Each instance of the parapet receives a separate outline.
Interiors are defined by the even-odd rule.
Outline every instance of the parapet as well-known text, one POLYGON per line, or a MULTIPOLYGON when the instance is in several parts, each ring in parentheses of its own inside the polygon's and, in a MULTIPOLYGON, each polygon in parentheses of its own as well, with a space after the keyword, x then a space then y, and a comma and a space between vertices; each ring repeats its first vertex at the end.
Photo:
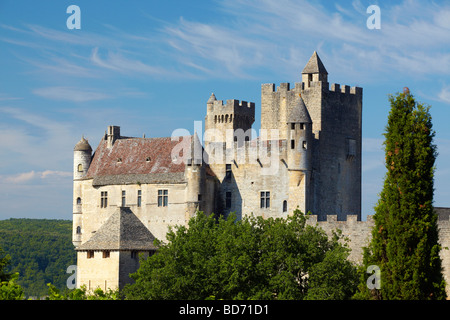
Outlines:
POLYGON ((245 114, 248 116, 253 116, 254 118, 255 112, 255 103, 253 102, 242 101, 234 99, 230 99, 225 101, 227 102, 224 104, 223 100, 217 100, 213 102, 212 107, 208 107, 208 112, 223 114, 232 114, 230 113, 239 114, 245 114))
MULTIPOLYGON (((327 82, 317 81, 312 81, 308 89, 313 88, 322 87, 323 90, 333 92, 350 95, 362 95, 362 88, 357 86, 351 87, 347 85, 342 85, 333 83, 329 86, 327 82)), ((292 90, 289 83, 281 83, 277 88, 274 83, 268 83, 262 84, 261 89, 263 93, 279 92, 290 91, 300 92, 305 90, 305 82, 296 83, 292 90)))

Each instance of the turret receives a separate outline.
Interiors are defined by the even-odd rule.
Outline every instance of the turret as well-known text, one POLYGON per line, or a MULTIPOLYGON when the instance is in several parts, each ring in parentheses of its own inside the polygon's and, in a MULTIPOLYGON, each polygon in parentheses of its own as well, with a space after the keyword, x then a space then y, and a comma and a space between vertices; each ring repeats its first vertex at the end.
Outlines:
POLYGON ((91 160, 92 149, 88 141, 84 137, 75 145, 74 150, 74 172, 73 170, 74 176, 74 180, 83 179, 86 174, 89 168, 91 160))
POLYGON ((202 157, 203 149, 196 132, 191 138, 191 143, 188 158, 187 156, 185 167, 185 175, 187 183, 186 194, 186 201, 188 204, 188 213, 189 217, 193 216, 197 210, 203 210, 203 205, 205 194, 204 195, 205 173, 205 166, 202 157))
POLYGON ((307 171, 311 170, 312 140, 312 122, 308 111, 301 96, 299 96, 299 99, 288 115, 287 124, 287 130, 288 144, 287 148, 288 150, 288 166, 289 170, 307 171))
POLYGON ((214 137, 209 138, 208 134, 205 135, 205 142, 211 142, 211 139, 216 142, 228 142, 230 137, 233 141, 235 140, 234 135, 236 129, 241 129, 245 132, 250 129, 255 119, 255 103, 253 102, 241 101, 233 99, 228 99, 225 104, 222 100, 217 100, 215 95, 212 93, 207 102, 207 114, 205 120, 205 131, 214 137))
POLYGON ((79 246, 81 244, 82 226, 82 205, 83 201, 82 188, 82 180, 86 175, 90 165, 91 161, 92 153, 92 149, 88 141, 84 137, 75 145, 74 150, 74 169, 73 204, 73 233, 72 240, 75 247, 79 246))
POLYGON ((328 82, 327 77, 328 73, 318 55, 315 50, 302 72, 302 80, 305 88, 309 88, 312 82, 316 82, 320 81, 326 83, 328 82))

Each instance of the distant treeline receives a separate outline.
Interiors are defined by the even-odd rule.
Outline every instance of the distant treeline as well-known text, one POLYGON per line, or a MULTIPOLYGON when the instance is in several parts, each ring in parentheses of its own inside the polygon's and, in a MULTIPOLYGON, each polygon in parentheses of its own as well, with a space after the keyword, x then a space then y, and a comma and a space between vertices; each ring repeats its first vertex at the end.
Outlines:
POLYGON ((51 283, 61 290, 65 290, 67 278, 71 275, 66 273, 67 267, 76 263, 76 254, 71 240, 72 234, 72 221, 68 220, 24 219, 10 219, 8 220, 0 220, 0 248, 11 257, 11 262, 7 269, 10 272, 19 272, 19 278, 17 283, 23 287, 26 298, 31 297, 40 297, 48 295, 48 288, 47 283, 51 283))

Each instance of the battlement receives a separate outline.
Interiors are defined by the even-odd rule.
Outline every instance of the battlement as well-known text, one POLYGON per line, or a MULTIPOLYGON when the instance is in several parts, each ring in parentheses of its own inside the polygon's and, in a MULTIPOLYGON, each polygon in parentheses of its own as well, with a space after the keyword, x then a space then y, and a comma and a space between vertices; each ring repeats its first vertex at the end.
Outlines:
POLYGON ((261 89, 263 94, 265 93, 286 92, 290 92, 301 93, 307 90, 314 88, 321 88, 325 91, 333 92, 338 93, 350 95, 358 95, 362 96, 362 88, 357 86, 351 87, 347 85, 342 85, 333 83, 329 84, 326 82, 318 81, 310 82, 310 86, 306 87, 304 82, 296 82, 293 89, 291 89, 290 83, 281 83, 277 88, 274 83, 268 83, 262 84, 261 89))
POLYGON ((226 99, 226 104, 224 104, 223 100, 216 100, 213 102, 213 106, 215 109, 220 108, 218 109, 223 108, 228 110, 232 109, 235 110, 235 108, 246 108, 250 109, 255 108, 255 103, 253 102, 242 101, 234 99, 228 99, 227 101, 226 99))
POLYGON ((367 217, 366 221, 364 221, 358 220, 358 215, 356 214, 349 214, 346 216, 346 220, 339 220, 337 219, 337 215, 333 214, 334 215, 325 215, 325 220, 318 220, 318 216, 314 214, 312 214, 308 216, 308 223, 309 223, 313 224, 318 223, 320 227, 321 224, 337 224, 335 225, 342 224, 352 224, 356 223, 359 224, 363 224, 367 223, 371 225, 373 225, 373 216, 371 215, 367 216, 367 217))

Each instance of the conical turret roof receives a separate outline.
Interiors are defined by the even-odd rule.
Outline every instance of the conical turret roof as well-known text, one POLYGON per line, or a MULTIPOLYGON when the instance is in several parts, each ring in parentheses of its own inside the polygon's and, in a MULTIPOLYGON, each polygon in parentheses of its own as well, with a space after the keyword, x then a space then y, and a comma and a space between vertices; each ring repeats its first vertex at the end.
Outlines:
POLYGON ((309 113, 303 100, 301 96, 300 96, 297 103, 291 110, 291 111, 288 116, 287 122, 290 123, 312 123, 309 113))
POLYGON ((315 50, 313 54, 304 68, 302 72, 302 74, 311 74, 315 73, 328 74, 328 73, 317 53, 315 50))
POLYGON ((92 149, 90 145, 87 140, 83 136, 79 142, 75 145, 74 150, 75 151, 92 151, 92 149))
POLYGON ((211 103, 215 103, 213 102, 217 100, 215 95, 213 92, 207 102, 208 104, 211 103))

